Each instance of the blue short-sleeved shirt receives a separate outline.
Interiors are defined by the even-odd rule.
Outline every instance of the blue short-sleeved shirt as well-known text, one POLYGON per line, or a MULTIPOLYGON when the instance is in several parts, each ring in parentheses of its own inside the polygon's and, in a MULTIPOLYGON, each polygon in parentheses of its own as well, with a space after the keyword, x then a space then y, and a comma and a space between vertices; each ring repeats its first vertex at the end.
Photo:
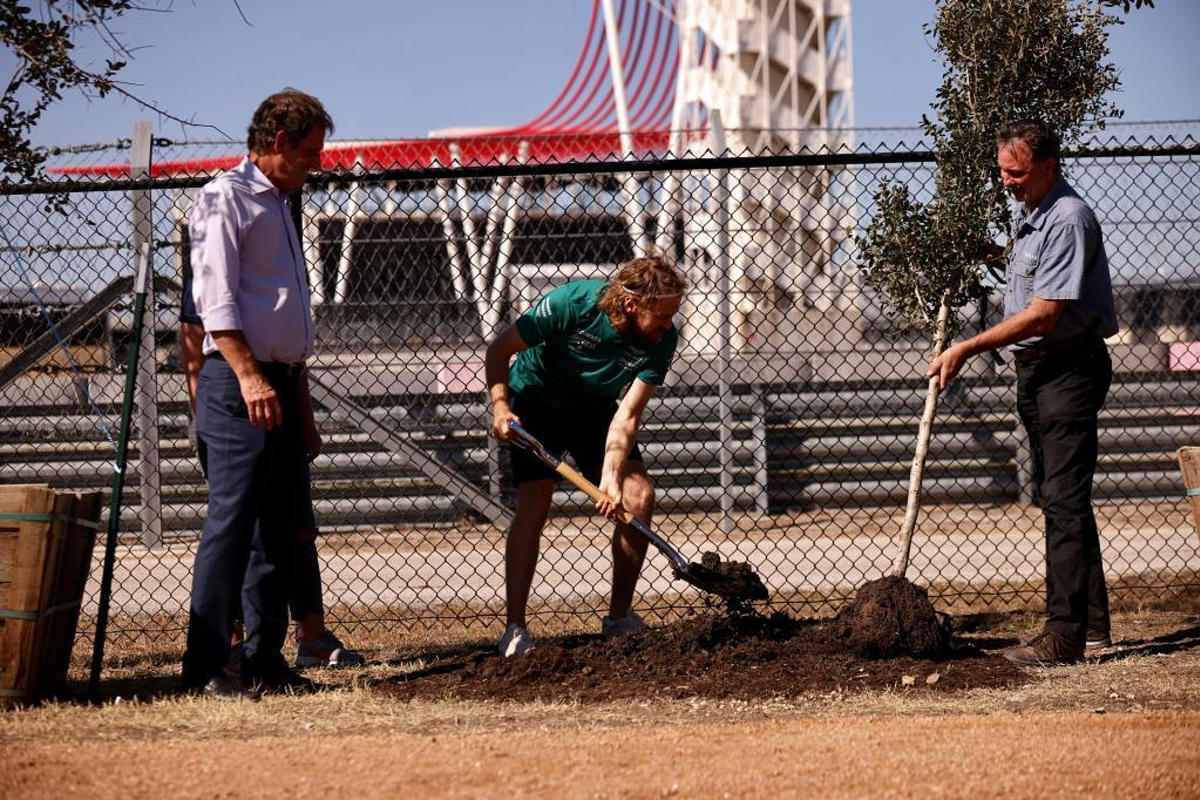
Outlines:
POLYGON ((611 403, 634 378, 659 387, 665 379, 679 339, 674 326, 656 343, 614 329, 607 315, 599 309, 598 303, 608 283, 600 281, 575 281, 554 289, 515 322, 515 327, 528 348, 518 355, 510 374, 509 386, 512 391, 530 394, 546 405, 566 409, 611 403))
POLYGON ((1047 300, 1067 300, 1055 330, 1044 336, 1029 337, 1009 346, 1013 350, 1046 345, 1088 332, 1105 338, 1115 334, 1118 328, 1108 263, 1099 224, 1092 210, 1060 176, 1037 208, 1030 211, 1021 203, 1014 215, 1011 245, 1006 274, 1005 313, 1007 318, 1029 307, 1034 296, 1047 300))

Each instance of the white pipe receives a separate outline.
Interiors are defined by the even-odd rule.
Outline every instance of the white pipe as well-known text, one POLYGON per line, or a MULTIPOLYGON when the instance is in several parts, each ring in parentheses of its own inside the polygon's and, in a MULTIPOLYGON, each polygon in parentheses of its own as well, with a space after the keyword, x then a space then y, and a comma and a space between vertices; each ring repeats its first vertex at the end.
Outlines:
POLYGON ((627 157, 633 153, 633 143, 629 118, 620 48, 619 33, 612 0, 601 0, 604 14, 607 44, 622 149, 627 157))
MULTIPOLYGON (((729 201, 728 170, 720 170, 716 175, 716 185, 714 189, 714 216, 718 269, 718 331, 717 354, 719 427, 721 475, 721 530, 728 534, 734 529, 733 462, 734 445, 730 379, 732 357, 730 343, 730 311, 729 201)), ((719 157, 725 156, 726 138, 719 108, 710 110, 711 137, 715 154, 719 157)))
MULTIPOLYGON (((668 148, 672 157, 678 158, 682 155, 686 107, 685 78, 691 65, 694 48, 694 26, 688 24, 688 19, 685 14, 679 22, 680 29, 679 60, 681 67, 678 74, 675 98, 672 112, 671 129, 669 133, 668 148)), ((661 197, 656 239, 656 248, 659 254, 673 260, 675 256, 675 218, 682 208, 678 200, 681 184, 678 174, 672 170, 665 174, 660 187, 661 197)))
POLYGON ((306 267, 308 274, 308 281, 310 288, 310 302, 313 307, 321 305, 325 302, 325 288, 324 265, 320 258, 319 243, 319 218, 320 210, 306 202, 302 211, 302 226, 301 235, 302 249, 305 255, 306 267))
MULTIPOLYGON (((356 182, 350 185, 347 199, 348 207, 345 212, 346 221, 342 233, 342 244, 337 273, 333 302, 337 305, 344 303, 348 297, 349 289, 349 279, 352 268, 353 245, 363 204, 363 192, 360 183, 356 182)), ((362 170, 361 156, 355 156, 354 171, 358 175, 362 170)))
MULTIPOLYGON (((437 203, 442 220, 443 232, 446 243, 447 252, 451 268, 452 281, 457 298, 462 302, 468 299, 467 285, 462 260, 462 252, 457 239, 457 233, 453 218, 453 200, 450 194, 451 181, 446 178, 436 181, 437 203)), ((439 167, 439 162, 435 158, 432 163, 433 168, 439 167)))
MULTIPOLYGON (((494 335, 500 323, 502 305, 506 301, 509 284, 509 266, 515 241, 515 230, 518 220, 524 216, 521 204, 524 194, 524 178, 518 177, 510 185, 511 195, 505 208, 505 214, 500 244, 495 271, 495 283, 485 325, 485 338, 490 330, 494 335)), ((519 149, 518 162, 523 164, 527 161, 529 150, 529 142, 522 142, 519 149)))
MULTIPOLYGON (((497 300, 493 297, 494 283, 491 272, 497 229, 502 225, 504 212, 503 199, 507 194, 507 187, 512 182, 510 178, 501 177, 495 181, 489 194, 490 201, 485 224, 484 239, 481 257, 481 269, 475 274, 476 305, 481 327, 481 337, 485 341, 493 330, 487 323, 491 309, 496 306, 497 300)), ((508 161, 508 154, 503 154, 500 159, 502 163, 508 161)))
MULTIPOLYGON (((628 112, 625 81, 621 57, 619 33, 612 0, 602 0, 605 19, 606 36, 615 103, 618 119, 618 128, 623 154, 627 158, 632 158, 634 153, 633 140, 628 112)), ((622 190, 625 197, 622 206, 627 219, 631 243, 635 258, 646 255, 649 248, 645 238, 645 227, 641 220, 645 209, 641 206, 640 183, 630 172, 622 181, 622 190)))
MULTIPOLYGON (((502 206, 502 198, 506 195, 508 186, 512 179, 507 177, 501 177, 494 182, 489 197, 489 206, 486 221, 482 255, 482 261, 486 268, 492 264, 496 246, 497 229, 502 222, 504 210, 502 206)), ((508 160, 508 153, 501 155, 500 161, 505 164, 508 160)))
MULTIPOLYGON (((482 252, 476 236, 477 230, 471 207, 468 181, 463 177, 456 180, 457 192, 457 204, 464 235, 468 266, 478 312, 483 313, 479 298, 486 292, 486 276, 481 259, 482 252)), ((461 152, 458 144, 451 144, 452 163, 456 167, 461 166, 461 152)))

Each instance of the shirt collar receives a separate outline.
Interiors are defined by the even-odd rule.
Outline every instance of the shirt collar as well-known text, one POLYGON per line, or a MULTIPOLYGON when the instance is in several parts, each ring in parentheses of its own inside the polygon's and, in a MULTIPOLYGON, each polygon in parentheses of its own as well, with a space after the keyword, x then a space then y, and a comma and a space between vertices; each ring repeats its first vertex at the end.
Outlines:
POLYGON ((1031 211, 1025 211, 1022 203, 1023 214, 1022 219, 1023 224, 1035 229, 1041 229, 1050 210, 1056 201, 1067 192, 1067 184, 1062 177, 1058 176, 1055 182, 1036 208, 1031 211))
POLYGON ((237 166, 230 171, 231 177, 245 186, 254 194, 270 193, 279 198, 280 191, 251 160, 247 155, 237 166))

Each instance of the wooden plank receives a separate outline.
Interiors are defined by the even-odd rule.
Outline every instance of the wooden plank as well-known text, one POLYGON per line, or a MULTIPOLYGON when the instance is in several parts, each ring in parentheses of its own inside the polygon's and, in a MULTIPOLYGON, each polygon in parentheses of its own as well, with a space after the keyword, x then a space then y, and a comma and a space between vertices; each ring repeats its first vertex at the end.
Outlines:
MULTIPOLYGON (((25 648, 15 678, 17 687, 26 687, 32 698, 42 697, 56 683, 59 671, 55 666, 55 654, 66 646, 69 658, 69 643, 57 642, 51 637, 53 616, 41 616, 37 619, 26 622, 26 632, 22 643, 25 648)), ((38 534, 44 540, 41 549, 44 554, 40 574, 31 577, 39 583, 36 589, 37 601, 34 609, 39 615, 56 606, 57 578, 70 525, 69 520, 74 510, 74 495, 67 493, 53 494, 53 521, 43 524, 38 534)))
MULTIPOLYGON (((13 568, 12 579, 0 601, 0 607, 9 611, 38 611, 43 571, 51 542, 44 532, 49 523, 35 519, 15 520, 16 536, 4 538, 13 542, 13 568)), ((36 633, 36 620, 5 618, 3 631, 0 637, 0 690, 10 697, 0 699, 19 700, 29 691, 28 681, 33 671, 33 639, 36 633)), ((51 513, 55 506, 55 495, 47 485, 15 486, 0 494, 0 512, 32 517, 51 513)))
MULTIPOLYGON (((97 535, 96 528, 72 522, 66 529, 58 572, 54 580, 55 589, 51 607, 62 609, 46 619, 49 647, 45 657, 44 680, 39 681, 41 693, 47 694, 57 691, 65 682, 76 637, 82 599, 91 568, 94 545, 97 535)), ((92 522, 98 521, 101 507, 101 492, 88 492, 71 495, 72 504, 71 519, 92 522)))
POLYGON ((1187 496, 1186 498, 1191 510, 1194 523, 1196 527, 1198 536, 1200 536, 1200 447, 1192 446, 1178 448, 1177 455, 1183 476, 1183 480, 1187 496))
POLYGON ((309 378, 310 394, 314 402, 328 409, 336 409, 341 412, 374 442, 387 450, 405 455, 410 464, 421 471, 451 497, 454 503, 462 507, 473 509, 500 527, 511 526, 513 512, 494 499, 455 469, 443 463, 370 415, 367 410, 310 373, 309 378))
POLYGON ((34 701, 61 688, 67 674, 83 592, 90 567, 96 532, 94 525, 100 514, 100 493, 56 493, 45 485, 0 487, 0 514, 11 516, 0 520, 0 554, 10 566, 8 583, 0 584, 0 606, 7 614, 0 617, 0 705, 34 701))

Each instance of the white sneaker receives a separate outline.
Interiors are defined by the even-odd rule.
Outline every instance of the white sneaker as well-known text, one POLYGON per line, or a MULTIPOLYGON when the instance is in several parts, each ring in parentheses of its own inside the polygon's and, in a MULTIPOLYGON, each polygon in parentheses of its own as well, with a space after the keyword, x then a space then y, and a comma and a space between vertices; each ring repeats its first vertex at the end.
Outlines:
POLYGON ((507 657, 523 654, 533 648, 534 641, 526 629, 517 623, 510 623, 507 627, 499 642, 498 651, 502 656, 507 657))
POLYGON ((602 631, 604 638, 613 638, 622 636, 642 630, 646 627, 644 620, 630 609, 625 616, 614 621, 607 616, 602 621, 602 631))

